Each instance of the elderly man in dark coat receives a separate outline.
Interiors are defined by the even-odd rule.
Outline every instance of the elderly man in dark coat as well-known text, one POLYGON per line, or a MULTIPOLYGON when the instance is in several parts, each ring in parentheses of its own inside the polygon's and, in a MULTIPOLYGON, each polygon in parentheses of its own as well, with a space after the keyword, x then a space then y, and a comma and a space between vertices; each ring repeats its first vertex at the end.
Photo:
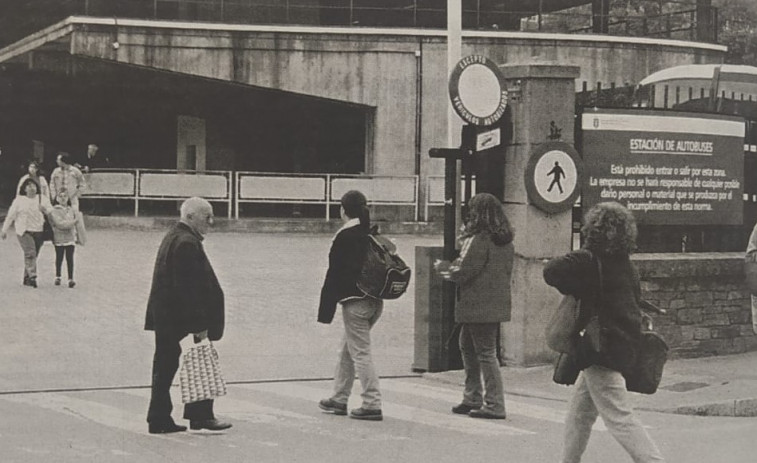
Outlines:
MULTIPOLYGON (((146 316, 145 330, 155 331, 155 352, 153 362, 151 397, 147 418, 150 433, 167 433, 185 431, 187 427, 176 424, 171 417, 172 405, 169 391, 178 368, 181 352, 180 341, 189 334, 193 334, 195 343, 205 339, 218 340, 222 337, 224 326, 224 294, 202 246, 203 236, 213 223, 213 213, 211 205, 203 199, 195 197, 187 200, 181 205, 181 220, 165 235, 157 254, 146 316)), ((184 418, 190 420, 190 429, 223 430, 232 425, 214 418, 212 399, 186 404, 184 408, 184 418)))

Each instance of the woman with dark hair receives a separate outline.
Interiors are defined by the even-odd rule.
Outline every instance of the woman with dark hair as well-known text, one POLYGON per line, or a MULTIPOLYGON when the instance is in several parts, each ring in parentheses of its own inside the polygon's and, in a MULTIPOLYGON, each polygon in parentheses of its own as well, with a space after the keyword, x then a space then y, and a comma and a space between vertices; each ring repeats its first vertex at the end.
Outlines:
POLYGON ((381 315, 384 301, 365 295, 356 284, 368 247, 368 235, 370 227, 370 217, 365 195, 357 190, 351 190, 342 195, 340 212, 344 224, 334 237, 329 254, 329 264, 321 294, 317 322, 329 324, 335 315, 337 304, 341 304, 345 333, 335 374, 334 393, 330 398, 321 400, 318 405, 323 411, 340 415, 347 415, 347 405, 356 372, 362 387, 362 407, 350 411, 350 418, 379 421, 383 419, 378 378, 371 355, 370 331, 381 315))
POLYGON ((0 238, 6 239, 9 228, 13 223, 19 243, 24 255, 24 273, 23 282, 25 286, 37 287, 37 257, 43 243, 42 236, 45 207, 38 197, 39 186, 33 179, 28 178, 20 185, 19 190, 9 209, 0 234, 0 238))
POLYGON ((584 245, 582 249, 551 260, 545 265, 544 276, 546 283, 556 288, 563 294, 569 294, 581 300, 581 312, 579 316, 585 327, 593 313, 599 313, 606 339, 600 353, 596 352, 585 335, 579 339, 576 351, 576 362, 582 370, 573 395, 566 420, 562 463, 578 463, 587 445, 594 422, 600 415, 613 436, 625 449, 636 463, 660 462, 664 461, 658 449, 632 412, 623 375, 635 363, 641 334, 642 316, 640 307, 641 293, 638 273, 630 260, 630 255, 635 248, 637 229, 633 214, 617 202, 598 203, 587 212, 581 232, 584 238, 584 245))
MULTIPOLYGON (((23 182, 30 178, 36 182, 39 187, 38 193, 40 196, 41 201, 46 203, 45 206, 49 208, 51 205, 50 188, 42 172, 39 162, 35 160, 31 160, 27 166, 27 171, 28 173, 20 178, 18 184, 19 191, 23 182)), ((24 195, 25 193, 21 191, 20 195, 24 195)))
POLYGON ((477 418, 506 419, 506 413, 503 386, 496 353, 497 336, 500 324, 510 320, 510 284, 514 258, 513 233, 501 202, 492 194, 480 193, 471 198, 468 219, 461 237, 462 244, 459 257, 453 262, 437 260, 435 267, 442 277, 458 284, 459 296, 455 309, 455 322, 461 325, 459 339, 465 373, 465 384, 462 403, 452 408, 452 413, 465 414, 477 418))

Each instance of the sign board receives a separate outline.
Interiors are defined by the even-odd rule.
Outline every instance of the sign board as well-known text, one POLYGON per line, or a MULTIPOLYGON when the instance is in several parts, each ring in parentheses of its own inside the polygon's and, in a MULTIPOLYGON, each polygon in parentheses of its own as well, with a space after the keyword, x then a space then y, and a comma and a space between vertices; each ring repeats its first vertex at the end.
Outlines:
POLYGON ((487 58, 479 55, 471 55, 461 59, 452 71, 449 81, 449 92, 452 105, 455 111, 464 121, 477 126, 485 126, 494 124, 501 118, 505 111, 507 104, 507 92, 504 78, 495 63, 487 58))
POLYGON ((501 128, 497 128, 491 130, 476 134, 476 150, 478 152, 493 148, 501 144, 501 128))
POLYGON ((564 142, 549 142, 539 145, 531 155, 525 173, 525 183, 529 199, 534 206, 548 213, 556 213, 571 209, 579 194, 579 186, 582 175, 582 162, 576 150, 570 145, 564 142))
POLYGON ((744 120, 739 117, 712 114, 641 110, 608 110, 586 111, 582 116, 582 151, 586 168, 586 174, 582 183, 582 204, 586 209, 599 202, 617 201, 633 212, 640 224, 661 225, 741 225, 743 212, 743 152, 745 128, 744 120))

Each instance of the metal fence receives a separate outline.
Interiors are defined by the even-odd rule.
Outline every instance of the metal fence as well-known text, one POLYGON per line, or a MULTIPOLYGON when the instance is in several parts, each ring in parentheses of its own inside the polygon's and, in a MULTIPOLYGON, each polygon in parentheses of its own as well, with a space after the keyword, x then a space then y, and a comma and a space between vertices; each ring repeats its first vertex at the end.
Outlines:
POLYGON ((139 216, 140 201, 149 200, 153 201, 180 200, 199 195, 211 202, 221 202, 228 205, 228 217, 240 218, 240 204, 250 203, 267 204, 315 204, 324 206, 326 220, 331 220, 331 205, 338 205, 342 194, 354 188, 365 193, 371 205, 412 207, 414 220, 419 220, 418 176, 394 176, 331 174, 307 174, 233 171, 188 171, 145 169, 96 169, 84 175, 87 186, 83 197, 89 199, 125 199, 134 201, 134 215, 139 216))

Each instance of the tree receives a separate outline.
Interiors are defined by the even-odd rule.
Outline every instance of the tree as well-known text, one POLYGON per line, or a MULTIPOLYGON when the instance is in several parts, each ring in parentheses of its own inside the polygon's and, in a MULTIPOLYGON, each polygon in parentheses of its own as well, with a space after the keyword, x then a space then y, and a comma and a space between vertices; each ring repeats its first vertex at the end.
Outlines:
POLYGON ((757 65, 757 3, 753 0, 713 0, 713 6, 717 7, 719 12, 719 42, 727 46, 726 63, 735 64, 757 65))

